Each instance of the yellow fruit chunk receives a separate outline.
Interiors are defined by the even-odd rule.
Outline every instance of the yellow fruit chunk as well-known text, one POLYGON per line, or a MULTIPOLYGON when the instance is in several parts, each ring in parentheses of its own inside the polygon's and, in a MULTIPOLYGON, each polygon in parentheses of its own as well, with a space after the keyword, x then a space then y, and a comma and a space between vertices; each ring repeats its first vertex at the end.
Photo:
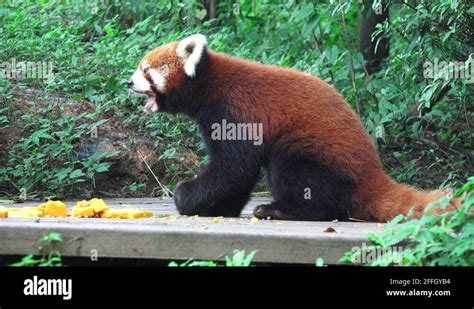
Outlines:
POLYGON ((73 209, 73 216, 76 217, 90 217, 101 216, 101 214, 109 209, 109 208, 106 204, 102 199, 92 198, 94 199, 92 199, 88 201, 85 200, 77 202, 73 209))
POLYGON ((149 211, 144 211, 133 208, 113 209, 109 208, 107 204, 101 199, 94 198, 90 200, 85 200, 77 202, 73 209, 72 213, 74 217, 93 217, 108 218, 123 219, 142 218, 149 217, 153 216, 153 212, 149 211))
POLYGON ((217 223, 225 221, 224 217, 220 216, 221 217, 214 217, 213 219, 213 223, 217 223))
POLYGON ((43 212, 43 216, 60 217, 66 217, 68 214, 67 208, 65 204, 60 201, 55 201, 49 200, 45 203, 41 204, 38 206, 38 210, 40 210, 43 212))
POLYGON ((132 219, 149 217, 153 216, 153 212, 151 211, 144 211, 136 209, 130 208, 126 208, 121 210, 115 209, 109 209, 101 213, 101 218, 113 218, 128 219, 132 219))
POLYGON ((153 211, 142 211, 143 215, 143 217, 152 217, 154 215, 153 211))
POLYGON ((13 208, 4 208, 8 211, 7 212, 18 210, 22 210, 24 208, 15 207, 13 208))
POLYGON ((43 215, 42 211, 38 209, 35 209, 35 207, 23 207, 25 208, 16 209, 12 209, 14 210, 9 209, 8 214, 8 218, 23 218, 40 217, 43 215))
MULTIPOLYGON (((27 210, 40 211, 41 213, 42 214, 43 214, 43 210, 38 208, 39 207, 31 206, 25 206, 21 208, 17 208, 17 209, 22 210, 27 210)), ((15 210, 14 208, 13 210, 15 210)))
POLYGON ((95 215, 95 213, 93 207, 89 206, 81 207, 77 207, 77 205, 73 208, 72 213, 72 215, 75 217, 94 217, 95 215))
POLYGON ((109 208, 106 204, 102 199, 101 199, 94 198, 89 201, 90 202, 90 206, 93 207, 95 213, 99 213, 109 209, 109 208))
POLYGON ((0 206, 0 218, 6 218, 8 214, 8 209, 2 206, 0 206))
POLYGON ((127 219, 128 217, 128 213, 125 211, 123 210, 109 209, 101 213, 101 218, 110 218, 123 219, 127 219))
POLYGON ((16 208, 12 208, 8 209, 8 212, 17 211, 23 211, 30 212, 30 211, 34 214, 36 214, 38 211, 40 217, 43 216, 43 211, 37 207, 31 206, 23 206, 25 207, 16 208))
POLYGON ((128 218, 132 219, 135 218, 142 218, 154 216, 152 211, 144 211, 136 209, 130 208, 128 209, 124 209, 127 213, 128 214, 128 218))
POLYGON ((85 200, 81 200, 83 201, 78 201, 75 206, 75 207, 79 208, 88 207, 90 204, 90 202, 85 200))

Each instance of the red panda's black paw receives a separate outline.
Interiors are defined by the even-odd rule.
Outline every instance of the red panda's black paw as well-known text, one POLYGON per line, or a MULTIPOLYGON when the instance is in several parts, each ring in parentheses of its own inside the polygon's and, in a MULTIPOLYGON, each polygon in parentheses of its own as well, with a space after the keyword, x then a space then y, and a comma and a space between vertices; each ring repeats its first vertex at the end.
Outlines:
POLYGON ((261 205, 257 206, 254 210, 254 216, 260 219, 266 219, 287 220, 291 220, 291 216, 278 207, 279 203, 275 202, 274 203, 261 205))
POLYGON ((181 181, 183 182, 179 182, 175 189, 174 188, 173 195, 174 201, 179 213, 182 215, 192 215, 188 213, 190 209, 191 204, 190 206, 191 186, 191 181, 181 181))

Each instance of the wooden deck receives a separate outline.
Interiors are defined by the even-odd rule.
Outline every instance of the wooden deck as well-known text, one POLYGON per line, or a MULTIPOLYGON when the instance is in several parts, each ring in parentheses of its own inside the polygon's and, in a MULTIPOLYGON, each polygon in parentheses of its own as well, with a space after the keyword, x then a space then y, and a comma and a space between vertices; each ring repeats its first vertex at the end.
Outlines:
MULTIPOLYGON (((37 252, 37 239, 50 232, 60 232, 65 240, 61 250, 64 256, 90 257, 92 253, 97 252, 98 258, 109 257, 184 260, 189 258, 200 259, 222 260, 225 255, 231 255, 234 249, 258 250, 253 261, 276 263, 308 263, 313 264, 318 257, 322 257, 327 264, 335 264, 344 252, 350 251, 353 246, 360 246, 364 242, 369 243, 366 237, 368 232, 380 234, 382 228, 375 223, 335 222, 306 222, 263 220, 251 222, 253 208, 257 205, 268 202, 268 198, 253 198, 245 208, 241 218, 216 219, 212 218, 179 216, 172 201, 149 198, 138 199, 105 199, 108 205, 115 208, 131 205, 137 208, 155 211, 155 218, 139 219, 57 218, 8 218, 0 219, 0 255, 24 255, 37 252), (332 227, 336 232, 326 232, 327 227, 332 227)), ((21 207, 39 203, 24 203, 20 204, 3 205, 7 207, 21 207)), ((71 208, 76 202, 64 202, 71 208)))

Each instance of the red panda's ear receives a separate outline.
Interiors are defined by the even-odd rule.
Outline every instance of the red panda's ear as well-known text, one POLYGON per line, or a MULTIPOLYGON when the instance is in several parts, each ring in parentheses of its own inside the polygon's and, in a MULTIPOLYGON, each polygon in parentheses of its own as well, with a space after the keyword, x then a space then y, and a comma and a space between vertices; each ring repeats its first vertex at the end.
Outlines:
POLYGON ((201 34, 195 34, 184 39, 180 41, 176 49, 176 53, 178 57, 182 58, 183 62, 183 67, 186 74, 190 77, 194 77, 196 73, 196 66, 200 61, 203 53, 207 46, 207 41, 205 36, 201 34))

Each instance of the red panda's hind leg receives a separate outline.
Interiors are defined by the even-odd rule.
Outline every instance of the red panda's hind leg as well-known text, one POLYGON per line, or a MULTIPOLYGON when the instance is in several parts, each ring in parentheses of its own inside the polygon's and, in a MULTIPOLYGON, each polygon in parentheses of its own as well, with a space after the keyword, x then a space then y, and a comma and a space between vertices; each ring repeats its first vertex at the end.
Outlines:
POLYGON ((352 187, 351 183, 347 178, 333 171, 313 157, 290 154, 280 150, 272 155, 267 167, 268 171, 268 177, 273 197, 275 202, 257 207, 254 212, 257 217, 264 218, 269 216, 276 219, 311 221, 348 220, 352 187))
POLYGON ((281 202, 275 201, 274 202, 257 206, 254 210, 254 216, 260 219, 265 219, 288 220, 298 220, 297 216, 295 216, 294 211, 291 211, 291 209, 281 202))

